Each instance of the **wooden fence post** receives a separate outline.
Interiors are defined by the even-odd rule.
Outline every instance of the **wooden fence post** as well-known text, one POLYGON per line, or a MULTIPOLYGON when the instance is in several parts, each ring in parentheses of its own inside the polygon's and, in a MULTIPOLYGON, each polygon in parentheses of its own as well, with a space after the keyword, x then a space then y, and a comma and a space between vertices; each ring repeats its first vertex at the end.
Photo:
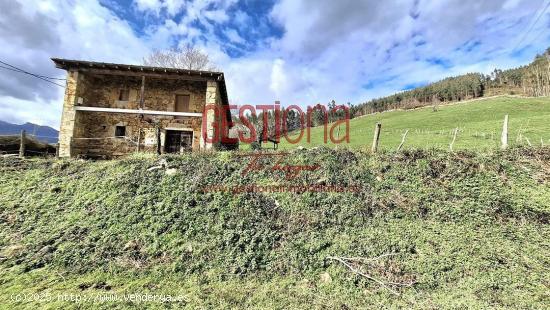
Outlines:
POLYGON ((407 135, 409 131, 409 129, 407 129, 403 135, 402 138, 402 140, 397 149, 397 151, 400 151, 405 141, 407 135))
POLYGON ((506 149, 508 146, 508 124, 509 116, 507 115, 505 115, 504 120, 501 137, 501 149, 506 149))
POLYGON ((457 135, 458 132, 458 128, 455 128, 453 138, 451 143, 449 147, 450 147, 450 151, 453 151, 453 146, 455 142, 457 135))
POLYGON ((157 145, 157 154, 160 155, 161 155, 161 135, 160 124, 156 127, 157 145))
POLYGON ((381 123, 377 123, 375 129, 373 140, 372 149, 370 150, 374 153, 376 153, 378 149, 379 140, 381 128, 381 123))
POLYGON ((22 130, 20 134, 20 144, 19 155, 20 157, 24 157, 25 156, 26 144, 25 146, 26 140, 26 131, 24 130, 22 130))

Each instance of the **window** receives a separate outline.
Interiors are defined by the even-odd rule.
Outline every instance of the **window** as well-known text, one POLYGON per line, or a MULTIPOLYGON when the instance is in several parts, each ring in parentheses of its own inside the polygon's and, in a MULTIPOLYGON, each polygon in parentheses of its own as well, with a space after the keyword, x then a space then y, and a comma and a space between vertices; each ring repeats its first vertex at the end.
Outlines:
POLYGON ((176 101, 175 108, 175 112, 189 112, 190 110, 189 111, 190 96, 188 95, 176 95, 176 101))
POLYGON ((119 95, 118 100, 121 101, 129 101, 129 89, 120 89, 119 91, 119 95))
POLYGON ((115 136, 118 137, 125 137, 126 133, 126 126, 116 126, 115 129, 115 136))

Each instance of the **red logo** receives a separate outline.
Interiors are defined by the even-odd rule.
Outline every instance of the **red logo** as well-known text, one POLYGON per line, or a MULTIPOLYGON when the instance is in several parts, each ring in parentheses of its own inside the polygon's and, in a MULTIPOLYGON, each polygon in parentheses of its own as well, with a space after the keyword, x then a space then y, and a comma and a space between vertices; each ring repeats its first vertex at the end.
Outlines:
POLYGON ((310 133, 313 122, 312 119, 313 112, 319 112, 323 116, 324 138, 324 143, 328 143, 328 138, 334 144, 339 144, 343 142, 349 143, 349 126, 350 114, 349 107, 342 105, 336 106, 329 110, 331 114, 343 114, 341 118, 332 122, 329 131, 329 114, 326 107, 319 104, 313 107, 308 107, 305 114, 298 105, 291 105, 282 110, 277 102, 275 105, 258 105, 254 107, 250 105, 244 105, 239 107, 236 105, 227 105, 222 107, 210 104, 205 106, 203 113, 202 131, 204 141, 208 143, 215 143, 220 142, 229 144, 233 144, 239 142, 248 144, 258 140, 258 134, 254 125, 252 124, 247 116, 256 117, 256 111, 261 109, 263 117, 262 122, 263 128, 268 128, 268 112, 273 111, 274 117, 274 131, 270 137, 266 129, 261 133, 263 142, 272 139, 279 142, 282 135, 290 145, 299 143, 305 134, 308 144, 310 141, 310 133), (227 134, 230 128, 234 126, 233 122, 227 118, 231 115, 230 111, 238 109, 239 121, 247 128, 247 132, 238 131, 238 138, 229 138, 227 134), (292 132, 293 137, 297 133, 296 139, 289 136, 288 123, 287 125, 288 116, 291 111, 298 114, 300 125, 297 130, 292 132), (339 129, 341 125, 345 125, 345 133, 341 138, 339 131, 335 138, 335 129, 339 129), (207 131, 208 117, 212 117, 210 124, 213 131, 210 135, 207 131))

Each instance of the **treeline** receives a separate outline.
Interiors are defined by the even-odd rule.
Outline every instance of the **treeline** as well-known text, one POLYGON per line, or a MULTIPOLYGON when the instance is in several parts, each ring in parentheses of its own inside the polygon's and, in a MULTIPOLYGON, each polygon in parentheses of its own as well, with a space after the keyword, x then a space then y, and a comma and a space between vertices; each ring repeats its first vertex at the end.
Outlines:
POLYGON ((528 96, 550 96, 550 47, 541 55, 537 55, 534 61, 529 65, 514 69, 502 70, 497 69, 489 75, 478 73, 470 73, 456 77, 452 77, 421 87, 397 93, 393 95, 375 99, 352 107, 351 113, 352 117, 394 109, 409 109, 446 102, 458 101, 477 98, 488 94, 516 94, 528 96))
POLYGON ((462 76, 452 77, 424 86, 394 94, 386 97, 374 99, 362 104, 353 107, 352 115, 357 116, 394 109, 410 109, 440 102, 457 101, 475 98, 483 96, 484 92, 484 75, 476 73, 471 73, 462 76))
POLYGON ((500 70, 496 69, 491 75, 491 78, 487 80, 487 87, 494 88, 514 89, 524 95, 537 97, 542 96, 550 96, 550 47, 541 55, 537 55, 532 63, 528 65, 513 69, 505 70, 500 70))

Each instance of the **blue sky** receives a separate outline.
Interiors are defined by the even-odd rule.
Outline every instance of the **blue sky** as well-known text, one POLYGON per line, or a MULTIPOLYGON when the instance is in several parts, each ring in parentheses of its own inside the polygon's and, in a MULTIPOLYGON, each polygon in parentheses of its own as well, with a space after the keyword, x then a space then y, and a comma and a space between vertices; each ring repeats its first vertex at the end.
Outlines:
MULTIPOLYGON (((283 105, 326 103, 333 99, 340 103, 350 102, 355 104, 450 76, 470 72, 488 73, 497 68, 504 69, 526 64, 550 45, 550 0, 445 0, 439 1, 417 0, 338 0, 224 0, 220 1, 206 0, 17 0, 1 2, 0 27, 1 60, 43 75, 63 77, 64 72, 54 68, 49 58, 54 57, 137 64, 150 52, 190 44, 205 50, 225 73, 230 100, 234 104, 264 104, 280 100, 283 105)), ((58 127, 64 89, 29 77, 0 69, 0 119, 19 123, 29 121, 58 127)))

